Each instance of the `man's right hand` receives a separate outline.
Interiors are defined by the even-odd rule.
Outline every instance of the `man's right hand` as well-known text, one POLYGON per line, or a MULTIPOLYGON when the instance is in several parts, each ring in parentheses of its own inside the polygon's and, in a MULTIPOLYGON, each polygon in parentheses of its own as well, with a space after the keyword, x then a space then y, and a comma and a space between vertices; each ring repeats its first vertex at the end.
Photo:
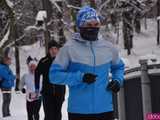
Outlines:
POLYGON ((89 84, 94 83, 96 80, 97 75, 90 73, 85 73, 83 77, 83 82, 89 84))

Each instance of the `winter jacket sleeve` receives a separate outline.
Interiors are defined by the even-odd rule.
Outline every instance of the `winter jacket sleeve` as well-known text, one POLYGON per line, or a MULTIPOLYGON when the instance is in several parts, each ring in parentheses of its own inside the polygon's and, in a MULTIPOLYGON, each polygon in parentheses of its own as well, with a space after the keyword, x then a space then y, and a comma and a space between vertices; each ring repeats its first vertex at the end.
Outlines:
POLYGON ((118 50, 116 49, 114 49, 113 52, 113 56, 111 64, 111 70, 112 76, 112 80, 118 80, 118 81, 122 87, 123 84, 124 76, 124 72, 125 66, 123 62, 120 58, 118 54, 118 50))
POLYGON ((61 49, 56 57, 56 58, 52 64, 50 68, 49 75, 49 79, 52 84, 57 84, 64 85, 66 84, 70 86, 73 86, 81 84, 83 73, 79 72, 81 71, 75 72, 69 72, 67 68, 69 67, 70 59, 68 51, 68 47, 66 46, 65 46, 62 48, 61 49))
POLYGON ((8 67, 8 69, 4 67, 0 66, 0 75, 2 79, 3 80, 10 81, 14 81, 16 79, 15 74, 14 76, 12 72, 8 67))

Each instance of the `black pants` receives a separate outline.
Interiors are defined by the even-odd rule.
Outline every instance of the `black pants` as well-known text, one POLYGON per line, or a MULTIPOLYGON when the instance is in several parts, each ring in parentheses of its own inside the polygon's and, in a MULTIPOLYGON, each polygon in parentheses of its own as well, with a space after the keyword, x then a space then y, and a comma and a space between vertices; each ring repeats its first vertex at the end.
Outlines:
POLYGON ((104 112, 106 113, 96 114, 82 114, 68 113, 69 120, 114 120, 114 113, 112 112, 104 112))
POLYGON ((3 117, 11 116, 10 115, 10 108, 9 110, 11 99, 11 93, 5 93, 1 94, 3 95, 3 100, 2 107, 2 111, 3 117))
POLYGON ((43 94, 43 106, 44 110, 45 118, 44 120, 61 120, 62 117, 61 110, 64 99, 64 97, 62 96, 54 96, 53 94, 51 95, 43 94))
POLYGON ((41 100, 39 99, 40 100, 36 100, 31 102, 27 101, 26 103, 27 113, 28 120, 39 120, 39 113, 41 105, 41 100))

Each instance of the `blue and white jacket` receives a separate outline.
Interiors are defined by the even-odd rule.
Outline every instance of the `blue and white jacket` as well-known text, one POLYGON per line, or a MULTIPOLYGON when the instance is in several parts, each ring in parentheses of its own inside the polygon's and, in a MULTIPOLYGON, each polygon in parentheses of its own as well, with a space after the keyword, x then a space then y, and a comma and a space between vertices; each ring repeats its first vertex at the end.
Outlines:
POLYGON ((2 79, 1 88, 7 89, 11 89, 14 85, 14 81, 16 78, 12 71, 11 70, 8 65, 2 64, 0 64, 0 78, 2 79))
POLYGON ((117 49, 115 49, 113 45, 110 43, 102 39, 95 41, 90 42, 82 39, 79 34, 80 33, 76 33, 73 38, 73 39, 67 42, 60 50, 60 51, 51 66, 49 74, 50 82, 54 84, 68 85, 69 87, 68 113, 69 112, 73 113, 88 114, 94 114, 106 112, 113 111, 112 94, 111 90, 106 90, 106 87, 109 81, 109 73, 112 73, 112 79, 114 80, 118 80, 121 85, 123 84, 124 66, 123 62, 120 60, 117 49), (95 83, 89 85, 83 82, 82 81, 82 80, 84 73, 92 73, 97 75, 98 76, 95 83))

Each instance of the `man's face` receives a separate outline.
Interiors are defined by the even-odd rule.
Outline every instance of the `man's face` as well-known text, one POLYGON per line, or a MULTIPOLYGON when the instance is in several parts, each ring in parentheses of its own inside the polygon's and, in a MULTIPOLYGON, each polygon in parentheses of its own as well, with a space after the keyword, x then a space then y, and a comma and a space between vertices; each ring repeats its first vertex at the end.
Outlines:
POLYGON ((55 57, 57 54, 59 50, 60 49, 56 47, 52 47, 49 49, 49 53, 51 57, 55 57))

